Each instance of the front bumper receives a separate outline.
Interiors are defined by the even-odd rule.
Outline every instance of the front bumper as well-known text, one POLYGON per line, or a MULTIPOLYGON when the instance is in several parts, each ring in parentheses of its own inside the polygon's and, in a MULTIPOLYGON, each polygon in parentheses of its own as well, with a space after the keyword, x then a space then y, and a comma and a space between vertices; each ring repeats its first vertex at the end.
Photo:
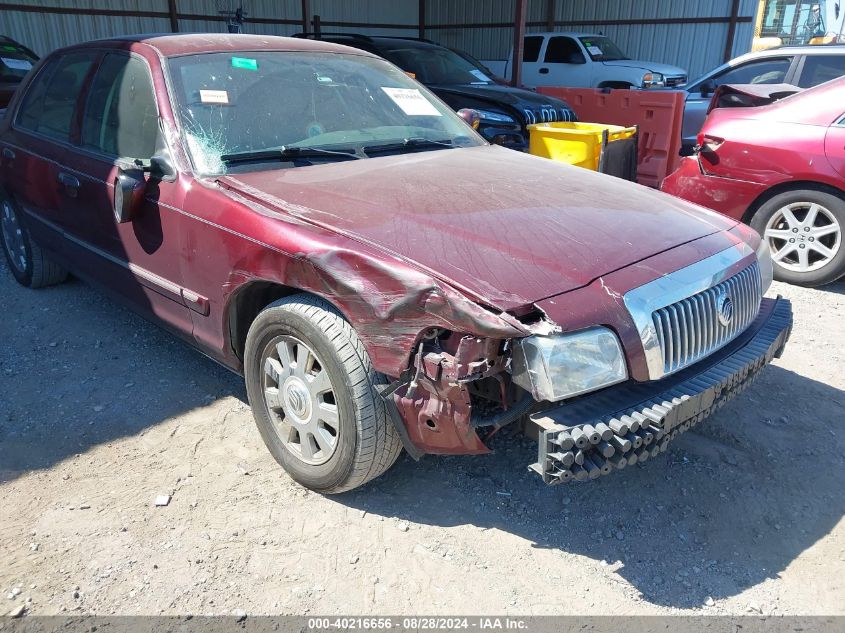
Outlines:
POLYGON ((532 415, 530 420, 538 429, 538 461, 528 467, 541 475, 546 484, 564 483, 573 479, 582 480, 593 479, 655 456, 667 449, 669 442, 705 418, 750 385, 765 365, 781 355, 792 329, 792 309, 788 299, 763 299, 759 315, 749 328, 728 346, 692 366, 665 379, 647 383, 624 383, 532 415))

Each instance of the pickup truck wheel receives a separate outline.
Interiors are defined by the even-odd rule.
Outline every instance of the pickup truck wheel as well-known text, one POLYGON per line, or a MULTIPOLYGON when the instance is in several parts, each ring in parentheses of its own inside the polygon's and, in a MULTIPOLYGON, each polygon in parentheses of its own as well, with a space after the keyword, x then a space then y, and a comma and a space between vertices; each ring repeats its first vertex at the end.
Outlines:
POLYGON ((0 232, 4 254, 14 277, 21 285, 31 288, 40 288, 60 283, 66 280, 68 275, 67 271, 51 260, 39 246, 32 240, 19 212, 11 199, 3 196, 0 200, 0 232))
POLYGON ((247 393, 259 431, 270 452, 292 478, 307 488, 323 493, 340 493, 357 487, 385 472, 396 460, 401 450, 401 442, 376 388, 387 383, 387 378, 373 370, 369 357, 351 325, 326 301, 305 293, 281 299, 264 309, 251 325, 246 342, 244 363, 247 393))
POLYGON ((829 283, 845 275, 845 246, 842 242, 845 225, 845 200, 831 194, 814 190, 796 190, 778 194, 762 205, 749 222, 768 242, 772 253, 775 279, 800 286, 813 287, 829 283))

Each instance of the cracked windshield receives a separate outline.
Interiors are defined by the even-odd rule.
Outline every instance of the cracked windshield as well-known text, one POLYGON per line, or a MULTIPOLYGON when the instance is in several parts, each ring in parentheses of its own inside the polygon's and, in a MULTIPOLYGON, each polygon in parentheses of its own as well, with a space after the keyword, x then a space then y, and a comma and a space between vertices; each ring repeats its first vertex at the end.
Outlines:
POLYGON ((485 142, 459 117, 399 69, 382 60, 362 56, 324 53, 272 52, 199 54, 169 59, 169 65, 185 139, 197 172, 208 175, 273 168, 294 167, 404 153, 480 145, 485 142))

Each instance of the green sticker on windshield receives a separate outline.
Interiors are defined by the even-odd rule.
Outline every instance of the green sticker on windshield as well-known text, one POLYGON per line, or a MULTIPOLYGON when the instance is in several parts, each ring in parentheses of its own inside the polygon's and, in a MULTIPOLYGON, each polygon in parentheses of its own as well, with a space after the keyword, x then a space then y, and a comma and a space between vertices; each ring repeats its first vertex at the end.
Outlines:
POLYGON ((231 64, 232 62, 232 67, 237 68, 253 70, 258 70, 258 63, 256 59, 245 58, 237 57, 232 57, 231 64))

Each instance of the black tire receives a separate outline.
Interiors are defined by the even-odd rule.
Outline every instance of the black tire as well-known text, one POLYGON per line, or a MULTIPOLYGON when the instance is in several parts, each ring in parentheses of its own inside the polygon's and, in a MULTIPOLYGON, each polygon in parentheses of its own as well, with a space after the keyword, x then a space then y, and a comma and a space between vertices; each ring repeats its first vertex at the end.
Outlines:
MULTIPOLYGON (((820 205, 825 213, 817 212, 816 225, 829 220, 838 223, 838 249, 833 257, 815 269, 805 271, 791 270, 779 261, 774 261, 774 276, 776 280, 806 287, 815 287, 830 283, 845 275, 845 245, 842 241, 845 229, 845 200, 835 195, 817 190, 808 189, 789 191, 776 195, 764 203, 754 214, 749 224, 764 237, 768 226, 772 221, 779 224, 770 228, 793 231, 786 223, 778 223, 778 219, 782 209, 795 205, 793 216, 797 219, 807 218, 807 213, 802 210, 804 205, 809 209, 809 205, 820 205)), ((801 227, 791 239, 799 240, 793 243, 803 248, 812 247, 811 243, 803 240, 809 240, 812 235, 801 227)), ((797 259, 797 251, 792 251, 784 260, 787 266, 795 266, 799 263, 797 259)), ((818 244, 831 248, 834 243, 832 234, 820 237, 818 244)), ((787 245, 787 241, 776 237, 774 242, 770 241, 773 252, 787 245)), ((809 248, 808 254, 812 266, 812 257, 821 258, 820 254, 809 248)), ((816 263, 824 260, 817 258, 816 263)))
MULTIPOLYGON (((400 439, 377 390, 389 380, 374 370, 368 355, 352 327, 333 306, 324 300, 307 294, 299 294, 279 300, 265 308, 252 323, 246 339, 244 364, 247 393, 260 434, 272 455, 294 480, 306 487, 321 493, 341 493, 360 486, 385 472, 396 461, 402 448, 400 439), (328 460, 319 464, 305 463, 303 450, 296 451, 297 444, 283 437, 282 422, 291 419, 283 405, 271 408, 264 389, 273 390, 272 380, 265 371, 265 365, 277 352, 280 341, 305 343, 321 373, 326 372, 332 388, 331 392, 337 415, 336 443, 328 460)), ((283 396, 282 380, 278 379, 278 401, 293 406, 283 396)), ((308 440, 300 435, 294 423, 290 423, 300 447, 308 440)))
POLYGON ((23 215, 12 200, 3 195, 0 199, 0 220, 3 224, 0 233, 0 244, 12 274, 21 285, 34 289, 46 287, 64 282, 68 276, 68 272, 49 258, 45 251, 32 240, 25 223, 23 215), (20 241, 18 243, 23 250, 22 254, 19 248, 14 248, 9 242, 10 238, 6 231, 14 232, 20 241))

